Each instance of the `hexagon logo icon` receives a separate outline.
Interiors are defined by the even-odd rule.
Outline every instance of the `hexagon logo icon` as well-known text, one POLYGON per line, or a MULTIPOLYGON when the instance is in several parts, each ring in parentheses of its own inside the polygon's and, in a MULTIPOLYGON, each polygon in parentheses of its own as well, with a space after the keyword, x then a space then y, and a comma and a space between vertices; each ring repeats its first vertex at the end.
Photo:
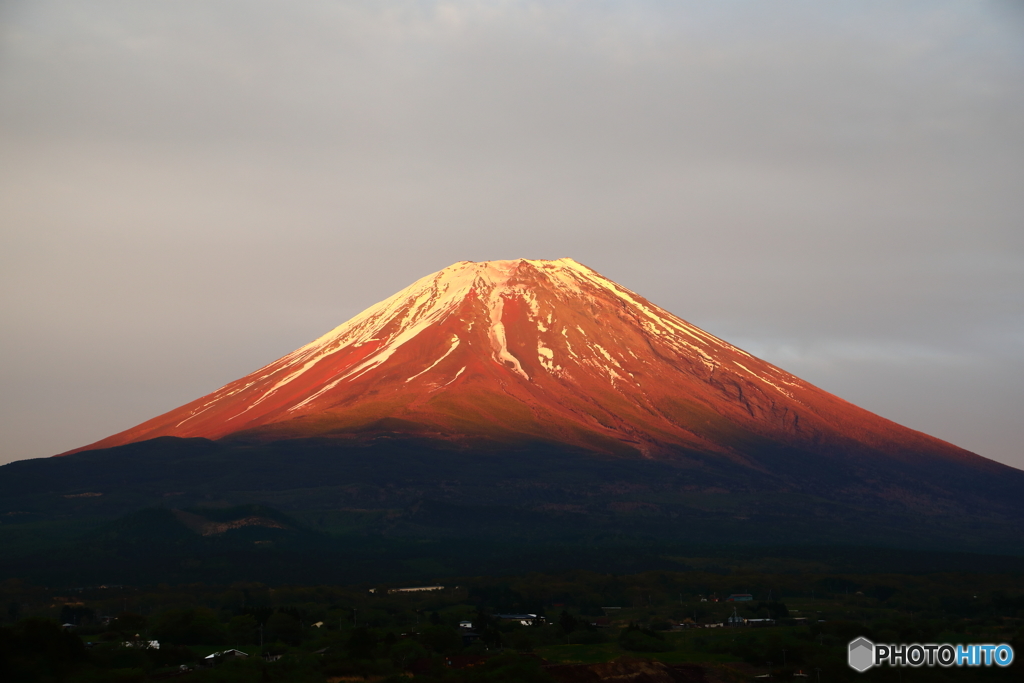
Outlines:
POLYGON ((870 668, 874 663, 874 644, 865 638, 859 637, 849 643, 848 656, 848 662, 850 667, 859 672, 863 672, 870 668))

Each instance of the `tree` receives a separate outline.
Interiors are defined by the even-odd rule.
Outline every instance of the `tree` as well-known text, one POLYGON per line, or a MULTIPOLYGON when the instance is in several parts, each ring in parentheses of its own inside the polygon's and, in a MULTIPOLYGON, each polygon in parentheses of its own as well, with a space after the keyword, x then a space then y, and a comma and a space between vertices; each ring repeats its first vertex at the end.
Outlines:
POLYGON ((783 603, 775 601, 769 601, 766 606, 770 617, 774 619, 784 619, 789 618, 789 611, 786 605, 783 603))
POLYGON ((377 643, 376 637, 365 627, 357 627, 351 631, 347 645, 351 657, 355 659, 368 659, 372 658, 374 649, 377 643))
POLYGON ((258 625, 254 617, 248 614, 243 614, 232 618, 229 622, 227 628, 227 634, 229 643, 237 646, 246 645, 254 642, 256 638, 258 625))
POLYGON ((279 641, 291 645, 298 645, 301 640, 303 635, 300 622, 294 615, 283 612, 277 612, 268 619, 264 627, 265 639, 272 642, 279 641))
POLYGON ((79 637, 64 630, 56 622, 46 619, 30 618, 23 620, 13 627, 0 629, 0 680, 13 681, 60 680, 77 667, 86 657, 84 645, 79 637))
POLYGON ((412 665, 416 660, 428 657, 429 653, 421 644, 410 638, 404 638, 391 647, 390 654, 391 660, 396 667, 403 670, 412 665))
POLYGON ((501 647, 502 638, 497 621, 492 617, 484 612, 482 608, 478 608, 472 623, 474 631, 476 631, 479 637, 479 641, 488 647, 501 647))
POLYGON ((567 636, 579 627, 579 620, 564 610, 563 610, 559 617, 558 623, 562 630, 567 636))

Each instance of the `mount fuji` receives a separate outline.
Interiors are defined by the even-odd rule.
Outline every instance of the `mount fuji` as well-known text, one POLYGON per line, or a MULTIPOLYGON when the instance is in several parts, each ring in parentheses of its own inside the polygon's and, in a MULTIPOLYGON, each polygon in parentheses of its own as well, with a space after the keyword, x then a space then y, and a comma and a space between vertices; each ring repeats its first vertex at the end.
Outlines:
POLYGON ((696 451, 752 467, 764 466, 748 446, 756 441, 801 448, 832 458, 844 453, 871 453, 904 462, 937 461, 987 468, 991 461, 864 411, 690 324, 570 258, 553 261, 527 260, 460 262, 421 279, 307 345, 206 396, 125 431, 68 453, 122 445, 162 436, 275 440, 310 437, 361 438, 393 432, 471 443, 533 441, 560 443, 609 454, 672 459, 696 451))

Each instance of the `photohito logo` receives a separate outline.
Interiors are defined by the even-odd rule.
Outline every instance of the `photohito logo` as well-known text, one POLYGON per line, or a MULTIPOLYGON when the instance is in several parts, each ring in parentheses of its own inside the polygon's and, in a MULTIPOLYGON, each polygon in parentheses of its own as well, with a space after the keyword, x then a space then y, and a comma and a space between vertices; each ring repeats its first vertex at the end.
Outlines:
POLYGON ((848 664, 860 673, 870 668, 874 663, 874 644, 865 638, 861 637, 849 642, 848 664))
POLYGON ((858 672, 863 672, 872 667, 886 663, 890 666, 909 666, 913 667, 926 666, 1008 666, 1013 662, 1014 654, 1012 647, 1006 644, 974 644, 968 645, 956 644, 876 644, 865 638, 859 637, 848 644, 848 665, 858 672))

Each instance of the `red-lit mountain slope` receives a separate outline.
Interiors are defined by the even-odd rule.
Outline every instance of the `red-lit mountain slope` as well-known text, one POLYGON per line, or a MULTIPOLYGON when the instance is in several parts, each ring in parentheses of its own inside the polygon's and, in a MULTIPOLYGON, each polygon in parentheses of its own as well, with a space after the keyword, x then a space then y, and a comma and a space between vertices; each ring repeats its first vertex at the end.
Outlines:
POLYGON ((112 446, 164 436, 220 438, 232 435, 271 440, 316 436, 359 438, 393 431, 484 445, 489 441, 543 440, 570 444, 606 453, 635 454, 656 458, 693 450, 758 467, 749 457, 753 445, 774 444, 827 455, 870 451, 910 462, 937 457, 985 467, 990 461, 862 410, 699 329, 569 258, 554 261, 524 260, 458 263, 424 278, 298 350, 206 396, 128 430, 72 452, 112 446))

